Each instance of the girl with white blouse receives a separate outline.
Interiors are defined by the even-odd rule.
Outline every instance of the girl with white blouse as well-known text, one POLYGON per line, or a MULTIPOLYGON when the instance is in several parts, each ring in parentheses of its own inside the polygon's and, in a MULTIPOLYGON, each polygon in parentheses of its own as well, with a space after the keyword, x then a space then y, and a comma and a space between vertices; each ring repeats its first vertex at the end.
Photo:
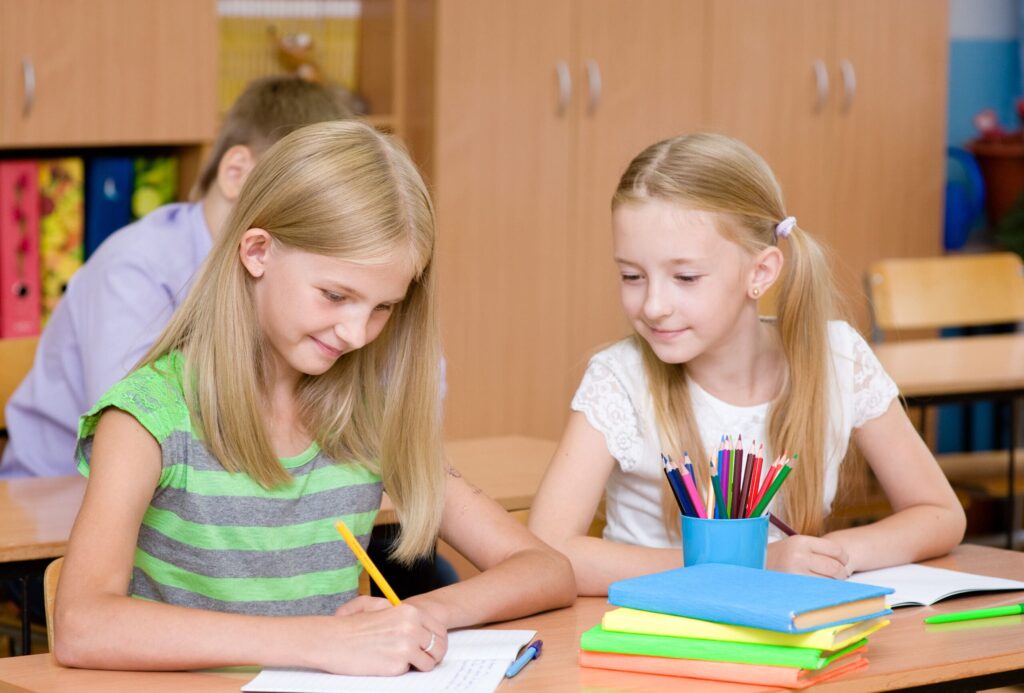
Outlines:
POLYGON ((615 261, 621 278, 621 301, 635 333, 594 355, 573 400, 570 421, 531 510, 530 529, 572 560, 580 595, 603 595, 612 581, 681 565, 679 517, 662 470, 661 452, 678 459, 688 450, 699 488, 708 488, 708 459, 724 434, 763 444, 766 461, 784 452, 800 453, 790 476, 768 508, 798 532, 785 538, 773 528, 767 559, 767 568, 843 579, 855 572, 943 555, 962 540, 965 514, 934 458, 905 415, 895 386, 861 336, 848 323, 831 320, 833 289, 824 250, 785 211, 780 188, 767 164, 744 144, 722 135, 696 134, 655 143, 639 154, 623 174, 612 202, 615 261), (870 525, 826 533, 826 519, 836 497, 844 492, 839 469, 852 442, 873 470, 893 509, 892 515, 870 525), (777 319, 759 318, 756 301, 777 281, 781 282, 777 295, 777 319), (607 522, 601 539, 586 533, 603 496, 607 522))

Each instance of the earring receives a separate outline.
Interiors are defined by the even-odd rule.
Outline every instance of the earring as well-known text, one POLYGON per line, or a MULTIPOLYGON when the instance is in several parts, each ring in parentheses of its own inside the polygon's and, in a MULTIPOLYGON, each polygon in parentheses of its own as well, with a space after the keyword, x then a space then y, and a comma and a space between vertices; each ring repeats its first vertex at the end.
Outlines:
POLYGON ((752 291, 752 294, 754 298, 758 297, 760 293, 760 289, 758 287, 754 287, 752 291))

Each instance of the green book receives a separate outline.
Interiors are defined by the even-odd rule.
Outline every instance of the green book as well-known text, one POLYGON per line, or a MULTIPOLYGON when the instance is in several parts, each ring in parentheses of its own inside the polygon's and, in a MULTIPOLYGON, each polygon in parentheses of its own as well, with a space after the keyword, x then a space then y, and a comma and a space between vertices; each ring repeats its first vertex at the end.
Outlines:
POLYGON ((840 650, 830 652, 819 649, 723 641, 606 631, 599 625, 581 634, 581 650, 612 653, 752 664, 791 667, 813 670, 821 669, 848 652, 866 644, 866 639, 861 639, 840 650))

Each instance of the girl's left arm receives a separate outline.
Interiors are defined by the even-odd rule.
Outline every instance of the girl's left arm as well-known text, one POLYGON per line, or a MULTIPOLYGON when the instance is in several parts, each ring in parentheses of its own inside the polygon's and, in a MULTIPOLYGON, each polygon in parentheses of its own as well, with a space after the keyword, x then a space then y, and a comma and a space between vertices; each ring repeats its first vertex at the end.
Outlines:
POLYGON ((825 537, 842 545, 849 556, 848 568, 852 571, 862 571, 919 561, 946 554, 962 540, 966 525, 964 511, 940 467, 908 418, 898 399, 894 399, 885 413, 854 430, 852 439, 869 464, 893 508, 893 514, 873 524, 829 533, 825 537))
POLYGON ((550 609, 567 606, 575 602, 576 590, 572 567, 567 558, 536 537, 497 503, 466 482, 454 468, 449 467, 440 536, 482 571, 479 575, 440 589, 405 600, 425 610, 449 628, 513 619, 550 609))

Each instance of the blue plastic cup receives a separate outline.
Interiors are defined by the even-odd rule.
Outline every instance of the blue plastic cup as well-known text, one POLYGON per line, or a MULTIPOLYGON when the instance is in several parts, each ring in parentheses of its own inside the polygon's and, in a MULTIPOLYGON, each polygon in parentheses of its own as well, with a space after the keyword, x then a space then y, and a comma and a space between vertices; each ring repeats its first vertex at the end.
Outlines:
POLYGON ((769 522, 767 516, 739 519, 704 519, 681 515, 684 567, 705 563, 720 563, 738 565, 764 570, 766 561, 768 526, 769 522))

